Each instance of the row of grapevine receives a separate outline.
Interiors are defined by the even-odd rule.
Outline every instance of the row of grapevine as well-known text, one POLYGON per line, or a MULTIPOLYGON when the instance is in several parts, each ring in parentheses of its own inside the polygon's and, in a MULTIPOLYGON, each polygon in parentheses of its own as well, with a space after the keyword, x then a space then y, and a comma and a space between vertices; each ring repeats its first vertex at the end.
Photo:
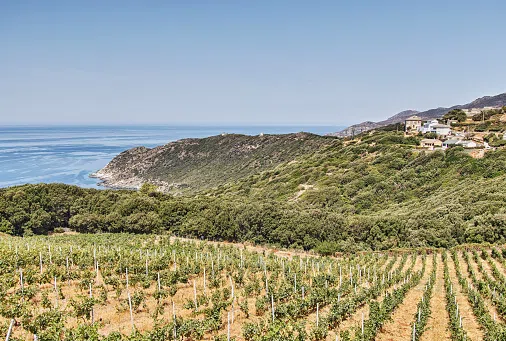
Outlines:
MULTIPOLYGON (((321 257, 307 253, 279 252, 264 248, 176 239, 166 236, 148 236, 104 234, 17 238, 0 237, 0 335, 9 333, 9 340, 93 340, 115 341, 120 340, 246 340, 251 341, 284 340, 375 340, 392 316, 397 319, 408 310, 412 340, 421 340, 433 312, 430 301, 435 287, 438 251, 427 257, 427 250, 401 250, 383 253, 367 252, 336 257, 321 257), (407 297, 417 303, 404 307, 407 297)), ((487 249, 461 252, 467 267, 466 276, 461 273, 458 251, 442 252, 444 288, 452 341, 470 339, 457 300, 456 286, 460 287, 483 330, 486 340, 506 340, 505 327, 501 320, 506 308, 506 279, 503 269, 495 264, 506 265, 503 250, 496 247, 489 253, 487 249), (452 283, 448 265, 450 261, 455 267, 456 282, 452 283), (490 302, 502 316, 496 316, 487 309, 490 302)))
POLYGON ((485 336, 485 340, 502 340, 506 339, 506 329, 491 317, 484 300, 480 294, 467 280, 462 274, 460 270, 460 264, 457 255, 457 251, 453 250, 452 255, 458 280, 466 295, 470 304, 474 314, 483 328, 485 336))

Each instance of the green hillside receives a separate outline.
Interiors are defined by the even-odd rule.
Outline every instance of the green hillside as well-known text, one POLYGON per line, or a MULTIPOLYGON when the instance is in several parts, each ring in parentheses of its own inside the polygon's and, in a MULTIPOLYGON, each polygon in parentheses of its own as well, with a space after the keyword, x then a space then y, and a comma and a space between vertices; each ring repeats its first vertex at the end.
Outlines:
POLYGON ((70 227, 81 232, 94 232, 171 233, 179 235, 218 240, 245 241, 308 249, 316 249, 324 253, 336 251, 350 251, 362 249, 386 249, 396 247, 429 246, 447 247, 466 242, 506 242, 506 149, 486 153, 483 159, 473 159, 462 148, 452 148, 445 152, 426 152, 413 149, 418 142, 416 137, 404 138, 402 134, 393 132, 377 132, 364 135, 353 141, 340 140, 315 152, 300 156, 295 161, 285 162, 272 169, 194 195, 174 196, 159 193, 146 186, 140 191, 92 190, 63 185, 28 185, 0 190, 0 230, 13 234, 45 233, 60 227, 70 227))
POLYGON ((308 133, 295 133, 278 135, 260 135, 254 136, 234 134, 227 134, 202 138, 185 139, 173 142, 166 145, 150 149, 141 147, 128 150, 118 155, 104 168, 95 175, 103 179, 106 186, 117 188, 138 188, 145 182, 155 183, 165 192, 178 193, 182 192, 191 193, 210 188, 273 168, 282 163, 291 161, 299 156, 319 150, 321 147, 331 145, 337 141, 336 137, 321 136, 308 133))

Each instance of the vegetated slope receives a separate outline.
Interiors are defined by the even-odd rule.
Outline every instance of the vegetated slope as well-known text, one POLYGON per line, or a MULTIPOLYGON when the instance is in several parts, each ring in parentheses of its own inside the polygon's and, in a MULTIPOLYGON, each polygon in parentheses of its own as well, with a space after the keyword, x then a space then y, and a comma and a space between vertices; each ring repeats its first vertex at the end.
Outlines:
POLYGON ((454 148, 447 151, 428 152, 415 150, 416 137, 404 138, 401 133, 382 132, 362 135, 360 140, 346 142, 338 146, 329 147, 316 153, 311 157, 295 163, 282 165, 273 170, 256 175, 210 193, 219 197, 244 197, 251 201, 277 200, 304 207, 304 212, 338 214, 342 220, 340 225, 351 229, 368 231, 368 243, 376 244, 374 235, 390 246, 397 246, 398 234, 408 233, 416 240, 423 240, 422 245, 445 246, 446 235, 477 242, 498 238, 503 241, 505 236, 488 238, 487 234, 506 223, 506 149, 487 153, 483 159, 474 159, 462 148, 454 148))
POLYGON ((506 106, 506 92, 495 96, 485 96, 477 99, 469 103, 461 105, 456 105, 449 107, 442 107, 431 109, 421 112, 413 110, 409 110, 403 111, 382 121, 376 122, 372 122, 368 121, 353 125, 339 132, 329 134, 333 136, 345 137, 364 132, 391 124, 402 123, 407 118, 416 114, 416 115, 426 119, 435 119, 441 117, 452 109, 465 109, 506 106))
POLYGON ((252 197, 256 199, 271 198, 285 201, 293 198, 304 184, 308 190, 298 199, 306 204, 328 206, 333 204, 330 198, 341 203, 339 209, 350 208, 349 212, 359 213, 371 209, 375 211, 379 208, 384 208, 386 204, 400 204, 412 199, 420 200, 444 189, 449 191, 456 190, 461 183, 468 180, 491 179, 504 174, 506 167, 503 163, 506 153, 505 149, 487 153, 484 159, 474 159, 462 148, 453 148, 446 151, 425 151, 414 148, 419 144, 419 137, 404 137, 403 133, 389 132, 364 133, 353 140, 344 140, 340 143, 322 149, 295 162, 280 165, 273 169, 208 192, 213 195, 222 196, 234 195, 252 197))
POLYGON ((390 132, 363 133, 356 141, 336 140, 333 144, 265 171, 222 186, 192 195, 170 196, 144 188, 140 191, 87 190, 65 185, 29 185, 0 189, 0 232, 19 235, 46 233, 57 227, 69 227, 81 232, 131 232, 135 233, 168 232, 176 235, 228 241, 251 241, 257 243, 270 243, 287 247, 314 249, 324 253, 365 249, 387 249, 395 247, 430 246, 445 247, 467 242, 506 242, 506 149, 486 153, 483 159, 473 159, 462 148, 456 147, 443 152, 427 152, 414 149, 418 142, 418 137, 405 138, 402 133, 390 132))
POLYGON ((159 185, 163 191, 173 190, 194 192, 200 189, 213 187, 272 168, 281 163, 290 161, 301 155, 315 151, 324 146, 334 143, 336 138, 327 137, 306 133, 293 133, 295 134, 250 136, 234 134, 227 134, 199 139, 184 139, 151 149, 140 147, 128 150, 118 155, 104 168, 93 175, 103 180, 105 186, 120 188, 138 188, 145 182, 150 182, 159 185))

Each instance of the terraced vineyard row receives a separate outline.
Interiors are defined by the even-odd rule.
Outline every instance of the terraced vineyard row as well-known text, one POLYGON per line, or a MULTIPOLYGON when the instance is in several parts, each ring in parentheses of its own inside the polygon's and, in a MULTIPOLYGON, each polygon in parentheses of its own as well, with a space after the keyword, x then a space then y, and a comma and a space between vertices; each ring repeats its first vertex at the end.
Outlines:
POLYGON ((165 236, 113 235, 74 235, 22 238, 0 237, 0 336, 12 340, 350 340, 506 340, 506 295, 506 252, 500 247, 470 247, 444 251, 436 250, 402 250, 331 257, 319 257, 311 254, 284 252, 238 245, 175 240, 165 236))

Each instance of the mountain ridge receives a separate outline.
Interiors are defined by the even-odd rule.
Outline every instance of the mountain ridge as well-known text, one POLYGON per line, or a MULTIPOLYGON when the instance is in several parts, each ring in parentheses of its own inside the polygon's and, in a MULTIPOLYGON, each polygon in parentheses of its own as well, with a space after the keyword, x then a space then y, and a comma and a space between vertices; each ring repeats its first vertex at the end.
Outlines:
POLYGON ((434 119, 439 118, 451 110, 456 109, 466 109, 479 108, 503 106, 506 105, 506 93, 502 93, 494 96, 484 96, 476 99, 471 102, 465 104, 448 107, 441 107, 429 109, 424 111, 410 110, 405 110, 394 115, 382 121, 375 122, 367 121, 352 125, 338 132, 327 134, 331 136, 344 137, 352 136, 356 134, 375 129, 392 124, 401 123, 407 118, 415 114, 425 119, 434 119))

